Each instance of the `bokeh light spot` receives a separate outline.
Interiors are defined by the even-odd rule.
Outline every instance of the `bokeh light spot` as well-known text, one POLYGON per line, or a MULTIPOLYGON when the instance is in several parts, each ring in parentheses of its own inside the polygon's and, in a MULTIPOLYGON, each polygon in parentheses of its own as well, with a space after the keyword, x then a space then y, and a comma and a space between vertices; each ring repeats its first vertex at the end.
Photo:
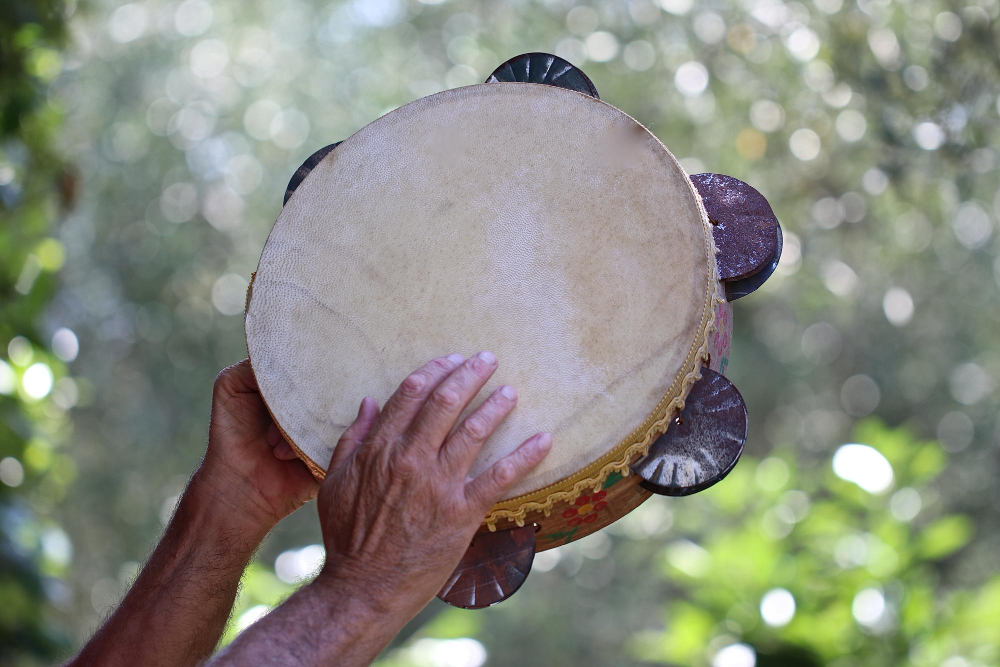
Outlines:
POLYGON ((954 42, 958 40, 962 33, 963 29, 961 18, 949 10, 938 14, 934 19, 933 24, 934 32, 940 39, 950 42, 954 42))
POLYGON ((182 35, 190 37, 199 35, 205 32, 211 25, 214 15, 212 8, 205 0, 185 0, 177 7, 174 17, 175 29, 182 35))
POLYGON ((248 282, 243 277, 233 273, 228 273, 219 277, 212 286, 212 303, 221 314, 228 315, 234 315, 241 314, 244 309, 248 282))
POLYGON ((993 224, 987 211, 976 202, 970 201, 962 204, 956 212, 951 221, 952 230, 960 243, 967 248, 974 249, 981 247, 986 244, 993 232, 993 224))
POLYGON ((294 584, 314 576, 322 566, 325 560, 325 550, 322 545, 314 544, 300 548, 284 551, 276 559, 274 565, 275 574, 285 583, 294 584))
POLYGON ((238 631, 243 631, 268 614, 271 608, 262 604, 253 606, 241 614, 237 620, 236 626, 238 631))
POLYGON ((905 487, 894 493, 890 501, 890 511, 897 520, 904 522, 912 521, 918 514, 922 506, 922 501, 919 492, 909 487, 905 487))
POLYGON ((228 49, 223 41, 216 39, 205 39, 196 44, 192 49, 190 57, 190 63, 191 71, 197 76, 207 79, 220 75, 226 68, 229 62, 229 56, 228 49))
POLYGON ((285 149, 294 149, 302 145, 309 136, 310 124, 308 117, 301 111, 295 108, 289 108, 281 111, 275 115, 270 124, 270 136, 273 142, 278 146, 285 149))
POLYGON ((112 40, 119 43, 126 43, 136 40, 145 33, 148 22, 148 13, 144 7, 138 3, 122 5, 113 11, 108 19, 107 26, 108 33, 112 40))
POLYGON ((479 641, 466 637, 449 639, 423 638, 417 640, 409 651, 413 659, 413 664, 426 665, 433 667, 480 667, 485 664, 488 656, 486 649, 479 641))
POLYGON ((785 40, 785 46, 794 58, 802 62, 808 62, 814 59, 819 51, 820 45, 820 41, 816 33, 804 26, 800 26, 789 33, 785 40))
POLYGON ((689 97, 700 95, 707 88, 709 80, 708 72, 704 65, 696 61, 688 61, 679 66, 675 74, 674 81, 679 92, 683 95, 689 97))
POLYGON ((873 588, 866 588, 857 593, 852 602, 852 614, 858 623, 869 628, 877 625, 884 615, 886 607, 885 598, 880 590, 873 588))
POLYGON ((766 151, 767 143, 765 136, 757 130, 750 128, 744 128, 738 135, 736 141, 736 145, 738 153, 747 160, 755 161, 761 159, 764 155, 766 151))
POLYGON ((656 58, 655 48, 649 42, 642 40, 637 40, 627 44, 623 51, 623 60, 627 67, 635 71, 645 71, 651 68, 655 64, 656 58))
POLYGON ((662 9, 672 14, 679 15, 687 14, 693 6, 695 0, 659 0, 659 3, 662 9))
POLYGON ((935 123, 928 121, 917 124, 912 133, 918 146, 925 150, 935 150, 943 144, 945 137, 944 132, 940 126, 935 123))
POLYGON ((949 379, 949 385, 953 399, 965 405, 972 405, 980 402, 993 392, 995 383, 991 375, 979 364, 968 362, 957 365, 953 370, 949 379))
POLYGON ((878 494, 885 492, 891 487, 893 480, 893 470, 887 459, 879 452, 870 446, 858 444, 845 444, 838 449, 833 458, 833 468, 836 475, 842 479, 856 484, 869 493, 878 494))
POLYGON ((6 395, 10 395, 16 390, 17 380, 17 376, 13 368, 5 360, 0 360, 0 394, 6 395))
POLYGON ((76 334, 70 329, 64 327, 59 329, 53 334, 51 347, 54 353, 60 360, 67 362, 71 362, 77 358, 79 351, 79 343, 76 334))
POLYGON ((859 279, 855 271, 847 264, 839 260, 833 259, 824 262, 820 268, 821 277, 824 284, 831 293, 844 298, 853 296, 859 285, 859 279))
POLYGON ((781 588, 769 590, 762 598, 760 604, 761 617, 767 625, 774 627, 781 627, 787 625, 795 615, 796 606, 794 597, 788 590, 781 588))
POLYGON ((881 395, 878 385, 869 375, 859 374, 848 378, 841 387, 841 403, 847 413, 855 417, 865 416, 873 412, 880 402, 881 395))
POLYGON ((762 99, 754 102, 750 108, 750 119, 752 124, 758 129, 764 132, 773 132, 780 128, 784 122, 784 112, 781 106, 775 102, 770 100, 762 99))
POLYGON ((605 62, 611 60, 617 55, 619 48, 619 44, 617 38, 611 32, 599 31, 589 35, 584 41, 588 57, 592 60, 599 62, 605 62))
POLYGON ((688 540, 676 540, 665 547, 665 555, 669 564, 690 577, 698 578, 707 574, 710 566, 710 554, 702 547, 688 540))
POLYGON ((34 355, 32 346, 29 340, 23 336, 15 336, 9 341, 7 350, 9 359, 17 366, 27 366, 32 360, 34 355))
POLYGON ((726 33, 726 27, 723 18, 715 12, 708 10, 704 10, 698 12, 695 16, 692 23, 693 30, 701 42, 708 44, 715 44, 722 40, 726 33))
POLYGON ((904 326, 911 321, 914 311, 914 302, 909 292, 903 288, 899 287, 892 287, 886 291, 883 300, 883 311, 888 321, 895 326, 900 327, 904 326))
POLYGON ((801 128, 793 132, 789 140, 789 148, 793 155, 798 159, 804 161, 809 161, 813 160, 819 156, 821 149, 821 141, 819 135, 813 130, 806 128, 801 128))
POLYGON ((198 191, 196 186, 188 182, 181 182, 169 185, 163 191, 160 198, 160 209, 166 219, 173 223, 182 223, 191 219, 198 210, 198 191))
POLYGON ((743 643, 739 643, 726 646, 719 650, 713 658, 712 663, 712 667, 755 667, 756 663, 756 653, 752 647, 743 643))
POLYGON ((22 465, 15 457, 5 457, 0 462, 0 482, 9 487, 17 487, 22 484, 24 477, 24 470, 22 465))
POLYGON ((42 362, 36 362, 29 367, 23 375, 21 380, 24 391, 28 396, 34 399, 41 399, 48 395, 52 388, 54 379, 52 371, 48 365, 42 362))
POLYGON ((790 478, 790 471, 787 463, 779 457, 772 456, 766 458, 759 463, 755 472, 755 479, 758 485, 765 490, 774 491, 783 488, 790 478))
POLYGON ((841 138, 848 142, 855 142, 860 140, 864 135, 867 128, 867 124, 863 115, 858 111, 851 109, 847 109, 839 113, 836 120, 836 129, 841 138))

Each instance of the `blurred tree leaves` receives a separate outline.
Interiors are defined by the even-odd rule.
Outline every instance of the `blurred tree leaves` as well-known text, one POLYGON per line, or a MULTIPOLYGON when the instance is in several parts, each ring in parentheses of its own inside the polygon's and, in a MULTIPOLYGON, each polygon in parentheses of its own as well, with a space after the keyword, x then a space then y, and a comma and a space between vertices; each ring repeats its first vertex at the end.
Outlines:
MULTIPOLYGON (((644 661, 684 665, 706 665, 727 646, 741 641, 754 648, 758 665, 939 665, 953 654, 990 666, 1000 659, 996 638, 982 638, 998 612, 996 589, 1000 576, 994 577, 982 589, 941 589, 937 566, 966 544, 972 535, 972 521, 963 515, 943 514, 941 506, 924 509, 912 517, 893 508, 899 496, 889 493, 871 494, 850 483, 830 484, 828 468, 791 468, 776 485, 769 460, 741 462, 738 469, 744 478, 756 477, 756 484, 718 485, 718 496, 742 489, 741 503, 727 503, 712 527, 687 523, 681 538, 667 544, 664 553, 677 570, 663 570, 665 589, 669 590, 664 630, 636 633, 630 646, 631 654, 644 661), (787 591, 791 605, 768 607, 769 589, 787 591)), ((905 493, 926 494, 934 476, 911 474, 905 465, 908 453, 922 446, 906 429, 888 429, 873 419, 858 426, 854 439, 878 450, 893 463, 897 489, 905 493)), ((707 504, 715 501, 715 487, 698 500, 707 504)))
POLYGON ((66 585, 59 580, 68 564, 69 543, 51 515, 52 506, 63 498, 65 486, 72 480, 71 461, 51 453, 66 435, 65 399, 76 387, 66 383, 64 362, 50 349, 51 330, 44 325, 45 312, 56 290, 56 275, 66 259, 62 244, 52 236, 61 213, 72 203, 74 181, 56 146, 63 113, 49 95, 49 85, 61 72, 60 52, 66 38, 66 4, 57 0, 10 0, 0 13, 0 266, 0 337, 5 353, 0 360, 0 600, 0 662, 11 665, 43 664, 68 648, 68 640, 58 632, 51 619, 50 604, 64 598, 66 585), (61 408, 51 394, 54 389, 64 400, 61 408))

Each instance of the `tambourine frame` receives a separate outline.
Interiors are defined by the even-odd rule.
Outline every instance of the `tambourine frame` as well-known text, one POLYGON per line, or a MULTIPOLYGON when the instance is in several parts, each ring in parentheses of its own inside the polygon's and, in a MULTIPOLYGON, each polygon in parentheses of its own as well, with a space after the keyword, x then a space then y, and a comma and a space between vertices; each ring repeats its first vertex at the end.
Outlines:
MULTIPOLYGON (((782 231, 766 199, 749 184, 721 174, 697 174, 687 181, 704 229, 709 270, 701 321, 678 375, 654 410, 629 436, 596 461, 550 485, 498 503, 483 522, 475 540, 438 596, 447 603, 466 608, 480 608, 504 600, 518 589, 530 571, 531 555, 581 538, 603 528, 629 513, 653 494, 678 496, 697 492, 723 479, 738 461, 746 439, 746 406, 737 389, 724 376, 728 364, 732 334, 732 301, 754 292, 777 269, 782 247, 782 231), (726 443, 726 447, 708 454, 705 443, 726 443), (695 458, 709 456, 709 465, 698 466, 695 458)), ((528 53, 507 60, 486 80, 489 85, 551 85, 600 102, 594 84, 581 70, 552 54, 528 53)), ((285 202, 315 167, 342 142, 333 143, 315 152, 294 174, 285 192, 285 202)), ((321 480, 326 472, 297 446, 275 419, 281 433, 314 475, 321 480)), ((246 296, 249 308, 256 274, 252 273, 246 296)))

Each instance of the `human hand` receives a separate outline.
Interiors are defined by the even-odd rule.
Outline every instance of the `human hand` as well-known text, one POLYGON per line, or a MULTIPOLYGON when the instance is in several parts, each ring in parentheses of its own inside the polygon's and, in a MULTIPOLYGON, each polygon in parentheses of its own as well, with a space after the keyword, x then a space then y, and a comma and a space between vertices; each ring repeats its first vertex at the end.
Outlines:
POLYGON ((208 449, 203 462, 192 482, 207 490, 216 504, 233 512, 232 523, 263 535, 280 520, 316 496, 319 484, 283 437, 271 417, 261 397, 248 359, 221 370, 214 384, 208 449))
POLYGON ((349 595, 362 601, 394 633, 438 592, 460 560, 485 515, 502 494, 541 461, 551 448, 551 435, 539 432, 473 480, 467 473, 481 447, 516 404, 516 394, 512 387, 499 387, 451 433, 458 417, 496 370, 497 362, 492 353, 482 352, 466 361, 458 354, 433 360, 405 379, 380 412, 373 398, 364 398, 355 421, 340 438, 319 494, 318 507, 327 555, 326 563, 316 584, 329 584, 337 596, 349 595))

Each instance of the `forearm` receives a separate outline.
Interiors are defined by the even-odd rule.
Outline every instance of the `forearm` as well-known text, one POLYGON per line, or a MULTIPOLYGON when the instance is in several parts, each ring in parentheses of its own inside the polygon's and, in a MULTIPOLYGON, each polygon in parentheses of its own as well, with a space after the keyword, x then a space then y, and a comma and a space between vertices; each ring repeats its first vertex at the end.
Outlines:
POLYGON ((238 588, 241 575, 266 531, 243 526, 216 502, 210 490, 200 483, 197 474, 185 492, 163 537, 117 610, 77 657, 73 665, 194 665, 212 653, 227 622, 238 588))
POLYGON ((321 575, 316 580, 304 587, 267 615, 265 620, 255 624, 243 632, 234 642, 211 661, 211 667, 226 667, 253 664, 287 666, 337 665, 341 667, 363 667, 369 665, 412 616, 409 610, 380 608, 373 604, 371 596, 349 588, 333 578, 321 575))

